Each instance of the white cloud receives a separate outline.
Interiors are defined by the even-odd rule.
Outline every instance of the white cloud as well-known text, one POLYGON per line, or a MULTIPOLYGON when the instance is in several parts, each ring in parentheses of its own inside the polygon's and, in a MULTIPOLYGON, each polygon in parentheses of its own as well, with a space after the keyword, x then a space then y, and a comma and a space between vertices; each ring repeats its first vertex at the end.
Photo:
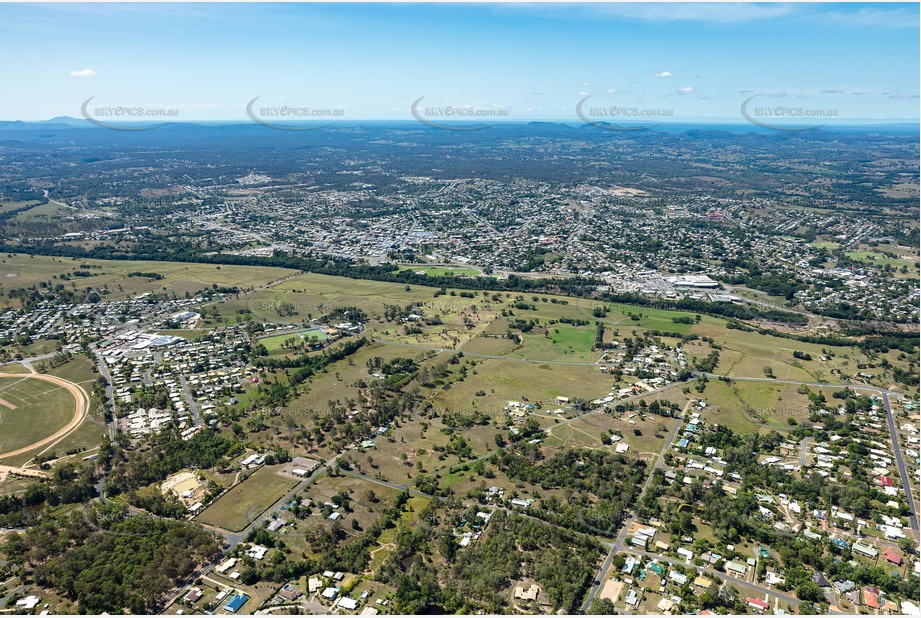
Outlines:
POLYGON ((679 94, 687 94, 695 92, 694 88, 690 86, 686 86, 675 90, 679 94))
POLYGON ((876 7, 853 10, 849 7, 843 9, 830 11, 824 14, 823 18, 831 22, 851 26, 855 26, 863 28, 879 26, 884 27, 918 27, 918 12, 916 7, 898 5, 894 7, 876 7))
POLYGON ((661 78, 669 78, 673 77, 673 73, 672 75, 669 71, 661 71, 663 72, 656 73, 655 72, 654 77, 661 78))
POLYGON ((599 16, 660 23, 683 21, 690 21, 716 23, 737 23, 755 21, 790 16, 799 10, 793 3, 692 3, 664 2, 636 3, 587 4, 586 10, 594 11, 599 16))
POLYGON ((596 19, 608 19, 654 23, 693 22, 730 25, 742 23, 755 23, 770 20, 796 20, 804 23, 833 24, 856 28, 879 27, 901 28, 905 27, 918 28, 919 16, 917 6, 899 3, 894 6, 881 5, 870 7, 815 3, 784 2, 581 2, 511 2, 495 3, 499 10, 531 11, 547 15, 578 12, 596 19))
POLYGON ((98 74, 93 70, 88 68, 81 70, 76 70, 69 73, 70 77, 87 78, 94 77, 98 74))

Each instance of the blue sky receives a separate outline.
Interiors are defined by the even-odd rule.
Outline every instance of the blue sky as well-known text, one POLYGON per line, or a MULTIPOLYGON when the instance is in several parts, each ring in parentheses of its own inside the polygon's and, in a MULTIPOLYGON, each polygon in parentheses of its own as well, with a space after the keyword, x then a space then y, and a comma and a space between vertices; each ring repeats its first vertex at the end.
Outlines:
POLYGON ((837 121, 919 119, 919 4, 518 4, 0 4, 0 81, 6 94, 0 102, 0 119, 40 120, 60 115, 79 117, 81 103, 92 96, 94 105, 176 109, 179 120, 246 120, 246 103, 259 96, 258 106, 279 105, 341 110, 343 120, 412 119, 410 105, 423 96, 422 106, 464 106, 505 111, 507 120, 579 120, 575 109, 580 100, 587 115, 607 106, 656 111, 676 121, 741 120, 740 105, 754 95, 751 105, 833 110, 837 121))

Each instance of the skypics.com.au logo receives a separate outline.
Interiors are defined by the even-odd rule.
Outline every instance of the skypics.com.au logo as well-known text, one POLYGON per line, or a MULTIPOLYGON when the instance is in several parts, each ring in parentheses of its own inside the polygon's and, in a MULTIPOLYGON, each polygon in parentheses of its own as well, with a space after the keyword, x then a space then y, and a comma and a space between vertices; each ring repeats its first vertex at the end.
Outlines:
POLYGON ((674 110, 670 108, 653 108, 634 105, 604 105, 596 99, 595 104, 589 104, 589 100, 596 98, 592 95, 586 95, 577 104, 575 110, 578 117, 586 123, 601 129, 612 131, 633 131, 649 129, 659 124, 654 120, 662 120, 673 119, 675 114, 674 110))
POLYGON ((426 106, 420 105, 425 97, 423 96, 414 101, 410 109, 412 115, 417 121, 430 127, 452 131, 467 131, 480 130, 492 127, 494 124, 481 124, 482 119, 509 119, 509 109, 497 106, 488 106, 477 104, 457 106, 458 105, 426 106))
POLYGON ((345 109, 341 107, 327 108, 312 107, 304 105, 265 105, 256 107, 256 103, 260 97, 256 97, 249 101, 246 107, 246 114, 254 122, 271 129, 292 132, 316 130, 330 126, 328 122, 320 124, 313 124, 317 121, 336 119, 341 119, 345 117, 345 109))
POLYGON ((769 104, 763 99, 756 101, 759 97, 768 96, 756 94, 745 100, 740 107, 740 113, 747 122, 762 128, 778 131, 802 131, 819 128, 826 125, 829 120, 839 119, 839 110, 834 108, 812 107, 795 105, 769 104))
POLYGON ((81 114, 84 119, 99 127, 113 130, 126 131, 142 131, 149 130, 164 126, 164 120, 178 120, 180 113, 180 108, 122 105, 98 106, 90 106, 95 96, 87 99, 81 106, 81 114), (151 123, 154 119, 161 122, 151 123))

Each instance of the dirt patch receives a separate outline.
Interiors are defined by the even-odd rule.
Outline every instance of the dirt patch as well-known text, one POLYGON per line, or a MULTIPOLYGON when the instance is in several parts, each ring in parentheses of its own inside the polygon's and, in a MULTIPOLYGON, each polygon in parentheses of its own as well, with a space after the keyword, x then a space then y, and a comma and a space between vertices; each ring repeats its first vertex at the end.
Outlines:
POLYGON ((207 494, 207 486, 204 482, 200 481, 196 474, 191 472, 180 472, 165 480, 160 486, 161 492, 165 495, 172 493, 187 507, 201 500, 207 494))
POLYGON ((624 582, 609 579, 605 583, 600 593, 599 594, 600 598, 612 600, 611 601, 616 603, 624 587, 624 582))

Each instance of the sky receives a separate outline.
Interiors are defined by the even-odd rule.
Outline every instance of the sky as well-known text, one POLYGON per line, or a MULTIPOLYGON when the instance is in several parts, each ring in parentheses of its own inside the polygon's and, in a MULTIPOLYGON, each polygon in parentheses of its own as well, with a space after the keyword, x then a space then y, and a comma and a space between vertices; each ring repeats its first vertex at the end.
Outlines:
POLYGON ((454 119, 581 122, 598 120, 675 122, 736 121, 792 122, 919 121, 919 7, 918 3, 598 4, 101 4, 83 4, 0 4, 0 120, 41 120, 59 116, 80 117, 83 104, 86 113, 109 118, 116 107, 142 108, 141 114, 169 114, 176 121, 247 120, 248 112, 260 121, 282 122, 311 113, 336 114, 334 120, 421 120, 436 123, 454 119))

